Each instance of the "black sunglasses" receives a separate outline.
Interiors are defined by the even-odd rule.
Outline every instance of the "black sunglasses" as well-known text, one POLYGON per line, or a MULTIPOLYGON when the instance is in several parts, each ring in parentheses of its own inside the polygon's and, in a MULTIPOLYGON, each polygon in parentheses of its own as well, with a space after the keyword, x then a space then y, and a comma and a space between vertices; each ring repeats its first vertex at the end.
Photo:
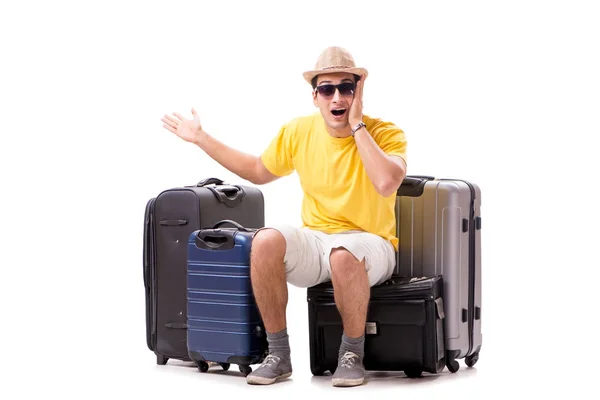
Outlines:
POLYGON ((336 89, 340 90, 339 91, 340 95, 344 96, 348 96, 353 95, 356 85, 352 82, 344 82, 337 85, 330 84, 326 84, 318 86, 315 89, 321 96, 326 97, 330 97, 334 95, 336 89))

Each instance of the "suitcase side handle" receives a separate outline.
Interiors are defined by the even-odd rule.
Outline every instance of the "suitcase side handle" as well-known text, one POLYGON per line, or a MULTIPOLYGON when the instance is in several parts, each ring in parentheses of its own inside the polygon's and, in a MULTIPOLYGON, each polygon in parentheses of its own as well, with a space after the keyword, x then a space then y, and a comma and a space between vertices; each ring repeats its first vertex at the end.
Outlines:
POLYGON ((409 175, 411 176, 406 176, 397 191, 397 196, 418 197, 422 195, 425 185, 428 181, 436 179, 431 176, 413 175, 409 175))
POLYGON ((187 329, 187 324, 183 323, 166 323, 165 326, 166 328, 173 329, 187 329))

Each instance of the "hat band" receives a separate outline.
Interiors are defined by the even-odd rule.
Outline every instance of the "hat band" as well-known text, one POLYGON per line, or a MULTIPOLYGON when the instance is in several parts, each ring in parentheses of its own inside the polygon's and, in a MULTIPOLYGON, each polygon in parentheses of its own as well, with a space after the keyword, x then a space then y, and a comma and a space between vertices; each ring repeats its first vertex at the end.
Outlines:
POLYGON ((344 66, 340 65, 338 66, 331 66, 322 68, 321 70, 338 69, 350 69, 355 67, 348 66, 344 66))

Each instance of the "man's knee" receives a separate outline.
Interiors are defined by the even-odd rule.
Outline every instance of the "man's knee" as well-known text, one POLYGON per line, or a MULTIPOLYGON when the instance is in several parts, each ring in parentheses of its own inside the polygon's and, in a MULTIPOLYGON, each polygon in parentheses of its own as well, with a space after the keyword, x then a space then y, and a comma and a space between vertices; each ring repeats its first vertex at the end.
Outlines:
POLYGON ((278 230, 270 228, 265 228, 257 231, 252 240, 251 253, 251 258, 253 261, 257 260, 280 259, 282 262, 286 249, 286 242, 284 237, 278 230))
POLYGON ((340 247, 331 250, 330 254, 329 259, 331 270, 333 274, 343 274, 347 272, 350 272, 359 268, 365 268, 364 260, 359 260, 349 251, 346 248, 340 247))

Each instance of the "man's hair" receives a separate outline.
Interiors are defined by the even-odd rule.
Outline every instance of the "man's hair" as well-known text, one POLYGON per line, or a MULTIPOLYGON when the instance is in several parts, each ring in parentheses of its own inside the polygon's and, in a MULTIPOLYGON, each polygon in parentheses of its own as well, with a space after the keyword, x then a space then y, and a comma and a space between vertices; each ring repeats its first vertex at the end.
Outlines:
MULTIPOLYGON (((317 81, 319 74, 312 79, 312 85, 313 89, 315 89, 317 85, 317 81)), ((355 83, 359 81, 360 80, 360 76, 356 74, 353 74, 355 79, 355 83)))

